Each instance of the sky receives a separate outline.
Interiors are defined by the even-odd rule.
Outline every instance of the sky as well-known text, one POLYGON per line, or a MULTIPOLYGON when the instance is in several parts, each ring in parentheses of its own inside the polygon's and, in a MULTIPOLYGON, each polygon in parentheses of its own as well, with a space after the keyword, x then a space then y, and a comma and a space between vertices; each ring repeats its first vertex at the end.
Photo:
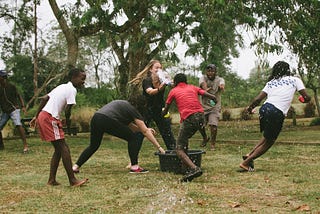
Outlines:
MULTIPOLYGON (((232 62, 230 67, 232 71, 236 73, 241 77, 245 79, 249 78, 250 71, 254 68, 256 63, 258 59, 255 55, 253 50, 248 46, 252 40, 252 36, 247 32, 243 35, 244 39, 244 49, 239 49, 240 57, 232 59, 232 62)), ((38 14, 39 20, 38 27, 43 30, 49 27, 48 23, 53 20, 55 20, 54 16, 49 5, 48 1, 41 1, 41 5, 38 8, 38 14)), ((296 60, 290 52, 286 48, 281 55, 270 54, 266 57, 269 62, 270 66, 271 66, 278 61, 281 60, 287 61, 294 68, 297 64, 296 60)), ((182 45, 177 47, 177 51, 182 59, 186 48, 182 45)), ((198 65, 199 63, 198 61, 192 58, 188 58, 184 61, 191 65, 198 65)), ((0 35, 6 30, 6 24, 0 20, 0 35)), ((57 0, 59 5, 65 3, 65 0, 57 0)), ((4 65, 0 58, 0 68, 3 69, 4 65)), ((208 63, 214 63, 213 61, 208 63)))

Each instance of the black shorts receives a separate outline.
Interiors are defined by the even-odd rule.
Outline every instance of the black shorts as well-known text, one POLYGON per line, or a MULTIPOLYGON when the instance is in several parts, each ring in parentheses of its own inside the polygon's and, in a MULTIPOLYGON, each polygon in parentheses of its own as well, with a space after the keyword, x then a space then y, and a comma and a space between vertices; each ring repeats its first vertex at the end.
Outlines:
POLYGON ((266 139, 271 140, 276 140, 281 131, 285 117, 282 111, 278 109, 273 105, 269 103, 264 103, 266 104, 263 104, 259 111, 260 129, 261 132, 263 132, 263 135, 266 139))

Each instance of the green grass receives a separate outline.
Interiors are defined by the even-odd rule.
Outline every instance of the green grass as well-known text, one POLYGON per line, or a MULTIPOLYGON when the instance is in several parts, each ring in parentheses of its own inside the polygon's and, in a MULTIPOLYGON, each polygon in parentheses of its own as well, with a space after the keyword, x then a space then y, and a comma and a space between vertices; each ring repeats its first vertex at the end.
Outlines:
MULTIPOLYGON (((320 127, 306 127, 307 121, 300 119, 296 127, 291 126, 291 121, 287 120, 278 142, 263 156, 255 161, 256 173, 241 173, 237 172, 241 157, 251 149, 261 136, 259 132, 258 121, 244 121, 220 122, 217 149, 213 152, 208 150, 202 157, 202 166, 204 174, 190 183, 179 183, 180 175, 160 171, 158 156, 154 155, 155 150, 149 142, 145 141, 142 148, 139 161, 142 167, 149 169, 149 174, 137 175, 129 174, 125 167, 129 161, 126 142, 106 135, 100 148, 94 155, 82 168, 78 178, 89 178, 89 184, 80 188, 70 188, 68 182, 67 177, 61 162, 58 172, 57 179, 62 185, 54 187, 46 186, 49 172, 49 164, 54 148, 48 143, 41 142, 37 136, 28 138, 31 151, 25 155, 21 153, 22 145, 18 138, 10 139, 5 139, 6 150, 0 152, 0 174, 1 178, 0 187, 0 213, 7 213, 232 213, 237 212, 248 213, 252 212, 263 213, 287 213, 297 210, 305 209, 312 213, 320 213, 320 182, 319 178, 320 164, 319 148, 320 142, 320 127)), ((81 134, 66 138, 70 147, 73 161, 75 161, 80 153, 88 144, 89 134, 81 134)), ((190 140, 190 149, 199 149, 200 137, 198 133, 190 140)), ((178 128, 175 124, 175 134, 178 128)))

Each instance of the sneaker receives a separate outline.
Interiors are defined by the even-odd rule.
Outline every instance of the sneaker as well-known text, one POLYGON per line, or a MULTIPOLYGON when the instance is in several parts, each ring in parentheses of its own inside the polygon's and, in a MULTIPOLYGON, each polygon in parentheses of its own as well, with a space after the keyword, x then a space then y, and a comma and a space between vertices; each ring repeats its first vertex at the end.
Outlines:
POLYGON ((4 144, 0 144, 0 150, 4 150, 4 144))
POLYGON ((196 168, 189 170, 186 174, 181 180, 181 182, 186 182, 190 181, 189 182, 193 180, 193 179, 202 175, 203 173, 200 167, 196 167, 196 168))
POLYGON ((79 173, 80 172, 79 167, 77 164, 74 164, 72 168, 73 172, 75 173, 79 173))
POLYGON ((149 171, 140 167, 138 167, 138 168, 134 170, 132 169, 131 168, 129 173, 137 173, 135 174, 144 173, 148 173, 149 171))

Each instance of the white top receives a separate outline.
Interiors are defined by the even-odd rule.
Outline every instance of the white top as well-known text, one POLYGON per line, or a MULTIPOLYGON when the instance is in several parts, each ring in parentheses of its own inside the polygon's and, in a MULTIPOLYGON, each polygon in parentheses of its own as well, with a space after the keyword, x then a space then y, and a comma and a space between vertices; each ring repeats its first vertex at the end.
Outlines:
POLYGON ((68 104, 76 104, 76 95, 77 91, 76 89, 71 82, 69 82, 65 84, 62 84, 53 89, 49 94, 48 92, 49 99, 48 101, 42 110, 43 110, 49 113, 54 117, 58 119, 60 119, 60 114, 68 104))
POLYGON ((272 104, 277 108, 282 111, 284 115, 286 115, 290 107, 295 91, 299 91, 306 88, 305 87, 302 81, 302 80, 297 77, 291 76, 286 76, 278 79, 274 79, 266 83, 266 84, 262 91, 263 91, 267 94, 267 98, 265 102, 265 103, 269 102, 268 103, 272 104))

